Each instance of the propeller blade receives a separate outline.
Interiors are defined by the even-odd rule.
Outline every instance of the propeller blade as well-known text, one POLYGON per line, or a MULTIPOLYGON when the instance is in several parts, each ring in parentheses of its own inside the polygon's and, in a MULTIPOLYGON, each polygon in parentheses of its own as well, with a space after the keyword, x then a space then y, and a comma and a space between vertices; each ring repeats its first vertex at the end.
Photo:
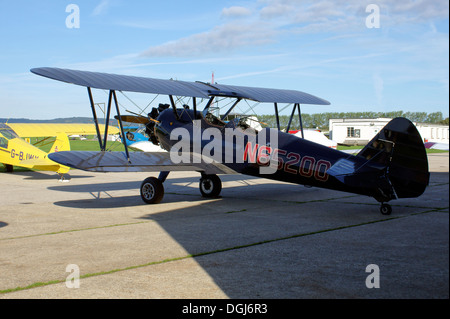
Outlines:
MULTIPOLYGON (((149 122, 149 118, 141 116, 123 115, 120 116, 120 117, 122 121, 127 122, 141 124, 146 124, 149 122)), ((117 116, 114 118, 118 120, 120 118, 117 116)), ((151 120, 153 120, 152 118, 151 120)))

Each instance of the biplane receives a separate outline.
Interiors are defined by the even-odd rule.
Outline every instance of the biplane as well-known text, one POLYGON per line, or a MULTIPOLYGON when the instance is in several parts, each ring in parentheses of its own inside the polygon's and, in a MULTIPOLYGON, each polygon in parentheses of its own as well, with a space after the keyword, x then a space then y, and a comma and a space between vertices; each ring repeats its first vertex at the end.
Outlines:
POLYGON ((94 119, 97 124, 95 107, 92 96, 92 89, 109 90, 107 113, 108 119, 114 102, 122 136, 124 136, 123 121, 145 124, 150 141, 163 148, 166 152, 128 152, 126 140, 122 138, 125 152, 108 152, 105 148, 105 142, 98 133, 101 152, 74 151, 53 153, 48 156, 54 161, 66 166, 94 172, 159 172, 159 177, 147 177, 141 184, 140 191, 143 201, 150 204, 159 203, 164 197, 164 182, 171 171, 196 171, 200 173, 199 189, 203 197, 218 197, 222 189, 220 174, 242 174, 370 196, 381 203, 380 210, 382 214, 391 214, 392 208, 387 202, 395 199, 419 197, 424 191, 429 181, 427 156, 419 133, 414 125, 406 118, 394 118, 355 156, 283 132, 279 120, 279 105, 284 104, 291 108, 289 122, 285 131, 289 131, 296 113, 302 131, 301 104, 328 105, 328 101, 300 91, 226 85, 222 84, 158 79, 46 67, 31 69, 32 73, 52 79, 86 87, 94 119), (278 128, 264 128, 259 131, 250 128, 239 117, 225 123, 225 119, 241 101, 273 104, 278 128), (116 91, 140 92, 167 96, 167 104, 161 103, 145 116, 120 114, 116 91), (223 115, 212 112, 213 105, 219 99, 230 100, 223 115), (189 98, 187 102, 177 97, 189 98))
MULTIPOLYGON (((92 124, 75 124, 19 123, 0 123, 0 161, 5 167, 7 172, 12 172, 14 166, 18 166, 38 170, 55 171, 62 177, 70 168, 55 162, 48 158, 48 154, 60 151, 70 151, 70 143, 67 135, 81 134, 84 135, 96 135, 96 126, 92 124), (41 138, 33 145, 22 138, 41 138), (48 153, 40 149, 49 143, 53 143, 48 153)), ((118 128, 113 128, 111 134, 118 134, 118 128)))

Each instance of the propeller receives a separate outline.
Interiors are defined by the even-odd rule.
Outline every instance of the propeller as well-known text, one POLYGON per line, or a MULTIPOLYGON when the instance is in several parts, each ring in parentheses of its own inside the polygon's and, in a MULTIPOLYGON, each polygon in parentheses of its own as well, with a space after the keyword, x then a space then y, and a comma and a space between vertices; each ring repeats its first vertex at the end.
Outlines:
MULTIPOLYGON (((158 139, 154 132, 154 128, 155 124, 160 122, 156 119, 161 112, 170 107, 170 104, 159 104, 158 108, 153 107, 150 113, 148 113, 147 117, 133 112, 128 110, 126 111, 135 115, 121 115, 120 118, 121 121, 139 124, 144 124, 146 127, 146 133, 149 137, 149 141, 156 145, 160 145, 158 139)), ((115 115, 115 119, 119 120, 119 116, 115 115)))

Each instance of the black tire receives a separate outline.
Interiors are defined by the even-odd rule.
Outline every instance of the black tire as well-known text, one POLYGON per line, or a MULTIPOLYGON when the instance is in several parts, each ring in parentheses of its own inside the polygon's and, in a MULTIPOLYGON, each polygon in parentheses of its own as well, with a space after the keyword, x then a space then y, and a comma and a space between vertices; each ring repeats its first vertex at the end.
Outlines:
POLYGON ((380 210, 381 214, 386 215, 390 215, 392 212, 392 207, 388 204, 383 204, 380 206, 380 210))
POLYGON ((164 187, 162 182, 158 179, 154 177, 149 177, 144 180, 141 185, 140 190, 141 197, 144 202, 148 204, 155 204, 159 203, 163 199, 164 193, 164 187))
POLYGON ((222 188, 222 184, 220 178, 216 175, 202 175, 202 176, 199 183, 199 188, 201 193, 203 197, 214 198, 214 197, 218 197, 220 193, 222 188))

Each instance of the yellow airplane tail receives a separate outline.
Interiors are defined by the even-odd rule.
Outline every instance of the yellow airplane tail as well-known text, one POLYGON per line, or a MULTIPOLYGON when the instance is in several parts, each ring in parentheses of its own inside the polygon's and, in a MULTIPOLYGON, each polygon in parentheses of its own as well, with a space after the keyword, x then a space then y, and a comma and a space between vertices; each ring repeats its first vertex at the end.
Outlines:
MULTIPOLYGON (((70 143, 68 137, 65 133, 59 133, 56 137, 56 139, 49 152, 49 154, 54 152, 65 151, 70 151, 70 143)), ((63 174, 67 173, 70 169, 70 168, 66 166, 60 165, 58 171, 57 169, 57 173, 62 174, 63 174)))
POLYGON ((70 151, 70 143, 68 138, 66 134, 64 133, 59 133, 56 138, 56 139, 49 152, 50 153, 62 151, 70 151))

